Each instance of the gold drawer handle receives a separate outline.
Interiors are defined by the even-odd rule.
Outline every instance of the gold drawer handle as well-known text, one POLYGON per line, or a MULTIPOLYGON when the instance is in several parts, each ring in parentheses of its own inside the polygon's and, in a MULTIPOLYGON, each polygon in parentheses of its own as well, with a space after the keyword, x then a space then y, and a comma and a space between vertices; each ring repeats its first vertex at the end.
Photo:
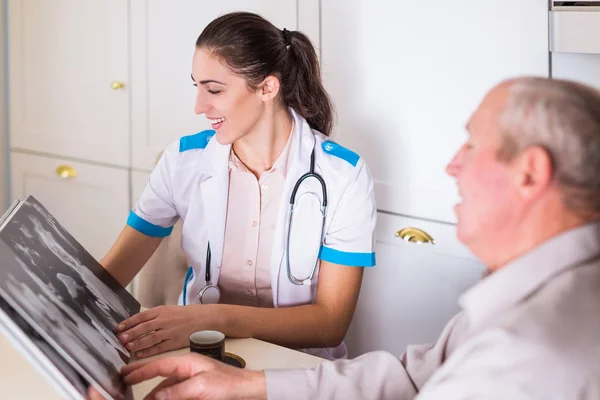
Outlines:
POLYGON ((401 238, 407 242, 418 243, 428 243, 435 244, 435 240, 431 236, 425 232, 417 228, 412 227, 408 227, 400 230, 395 233, 395 236, 401 238))
POLYGON ((114 90, 124 89, 125 87, 125 83, 123 82, 117 81, 113 81, 111 84, 111 88, 114 90))
POLYGON ((62 178, 65 179, 73 178, 77 177, 77 171, 72 167, 68 165, 59 165, 56 169, 56 174, 62 178))

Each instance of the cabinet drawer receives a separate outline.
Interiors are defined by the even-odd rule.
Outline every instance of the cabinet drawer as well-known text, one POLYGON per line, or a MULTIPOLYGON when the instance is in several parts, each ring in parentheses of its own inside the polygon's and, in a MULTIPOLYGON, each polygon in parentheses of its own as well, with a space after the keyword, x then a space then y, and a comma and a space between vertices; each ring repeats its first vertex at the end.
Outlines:
MULTIPOLYGON (((567 10, 550 12, 550 51, 555 52, 584 53, 600 54, 600 21, 600 7, 580 7, 578 11, 573 11, 567 10)), ((563 7, 563 9, 568 9, 568 7, 563 7)))
POLYGON ((435 222, 421 219, 395 215, 383 212, 379 212, 377 218, 377 226, 375 232, 375 238, 377 242, 405 248, 412 251, 434 253, 451 257, 463 258, 476 261, 478 259, 456 238, 456 227, 454 224, 435 222), (408 242, 397 235, 404 228, 416 228, 426 233, 434 240, 434 244, 428 243, 418 243, 408 242))
POLYGON ((377 256, 377 266, 365 270, 362 286, 355 314, 346 338, 350 356, 354 357, 372 350, 386 350, 397 356, 401 355, 407 345, 434 341, 450 318, 459 311, 458 297, 481 278, 485 267, 455 238, 455 227, 451 225, 379 213, 375 249, 377 256), (409 243, 396 237, 395 232, 406 226, 418 227, 426 232, 436 240, 436 245, 409 243))
POLYGON ((68 231, 76 239, 97 259, 102 258, 109 249, 125 224, 129 208, 129 179, 127 170, 28 154, 13 152, 11 154, 12 197, 23 199, 31 194, 42 203, 68 231), (59 172, 65 177, 60 177, 59 172))

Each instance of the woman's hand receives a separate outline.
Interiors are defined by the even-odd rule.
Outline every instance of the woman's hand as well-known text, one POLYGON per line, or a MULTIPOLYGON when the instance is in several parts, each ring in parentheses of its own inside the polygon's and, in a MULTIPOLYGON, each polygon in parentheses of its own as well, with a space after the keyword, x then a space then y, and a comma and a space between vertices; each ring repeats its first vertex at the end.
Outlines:
POLYGON ((138 359, 147 357, 164 352, 189 346, 189 337, 192 333, 205 328, 210 325, 215 326, 210 321, 209 315, 210 307, 205 305, 190 305, 186 306, 159 306, 139 313, 121 323, 117 328, 117 335, 126 348, 133 352, 138 359), (199 326, 198 320, 203 320, 204 327, 199 326))
POLYGON ((260 371, 250 371, 229 366, 219 361, 197 354, 191 353, 186 355, 136 363, 123 367, 121 371, 126 384, 133 385, 159 376, 167 378, 153 389, 146 399, 167 399, 171 400, 186 399, 243 399, 266 399, 266 382, 264 373, 260 371))

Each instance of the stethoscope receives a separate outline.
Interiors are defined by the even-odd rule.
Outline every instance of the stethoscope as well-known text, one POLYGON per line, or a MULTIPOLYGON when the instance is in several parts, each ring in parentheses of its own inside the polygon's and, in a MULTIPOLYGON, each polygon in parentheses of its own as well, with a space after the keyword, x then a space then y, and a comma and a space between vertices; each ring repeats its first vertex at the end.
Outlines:
POLYGON ((200 304, 217 304, 220 299, 220 290, 217 285, 213 285, 211 282, 211 256, 210 241, 207 245, 206 261, 205 268, 205 286, 199 291, 198 295, 198 299, 200 304))
MULTIPOLYGON (((290 199, 290 207, 288 223, 288 227, 286 249, 286 266, 288 279, 295 285, 301 285, 310 286, 318 264, 318 253, 311 271, 306 278, 299 279, 292 274, 290 261, 290 240, 296 196, 298 190, 303 181, 310 178, 314 178, 320 183, 322 194, 321 206, 320 209, 322 217, 321 230, 319 246, 323 243, 327 208, 327 190, 326 185, 321 175, 315 172, 315 151, 313 147, 310 160, 310 170, 299 178, 294 187, 290 199)), ((311 194, 318 198, 313 192, 311 194)))
MULTIPOLYGON (((299 285, 310 286, 318 265, 318 254, 315 260, 311 272, 306 278, 298 278, 292 273, 290 259, 290 241, 294 210, 296 202, 296 195, 302 183, 309 178, 313 178, 317 180, 321 187, 322 197, 320 210, 322 218, 320 240, 319 244, 323 243, 325 227, 327 206, 327 188, 322 176, 315 171, 315 149, 313 148, 310 159, 310 170, 299 178, 294 187, 290 199, 290 206, 286 246, 286 265, 288 280, 295 285, 299 285)), ((206 260, 205 285, 198 293, 198 299, 201 304, 218 304, 220 297, 220 290, 217 285, 211 284, 211 257, 210 242, 207 246, 206 260)), ((313 192, 311 194, 318 198, 313 192)))

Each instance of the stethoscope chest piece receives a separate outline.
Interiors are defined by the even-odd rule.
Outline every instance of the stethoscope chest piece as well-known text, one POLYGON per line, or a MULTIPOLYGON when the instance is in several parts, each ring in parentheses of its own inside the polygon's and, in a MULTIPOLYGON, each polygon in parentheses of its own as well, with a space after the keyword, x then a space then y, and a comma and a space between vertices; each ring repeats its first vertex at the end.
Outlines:
POLYGON ((207 285, 200 290, 198 294, 198 299, 200 304, 218 304, 220 297, 220 292, 219 288, 215 285, 207 285))

